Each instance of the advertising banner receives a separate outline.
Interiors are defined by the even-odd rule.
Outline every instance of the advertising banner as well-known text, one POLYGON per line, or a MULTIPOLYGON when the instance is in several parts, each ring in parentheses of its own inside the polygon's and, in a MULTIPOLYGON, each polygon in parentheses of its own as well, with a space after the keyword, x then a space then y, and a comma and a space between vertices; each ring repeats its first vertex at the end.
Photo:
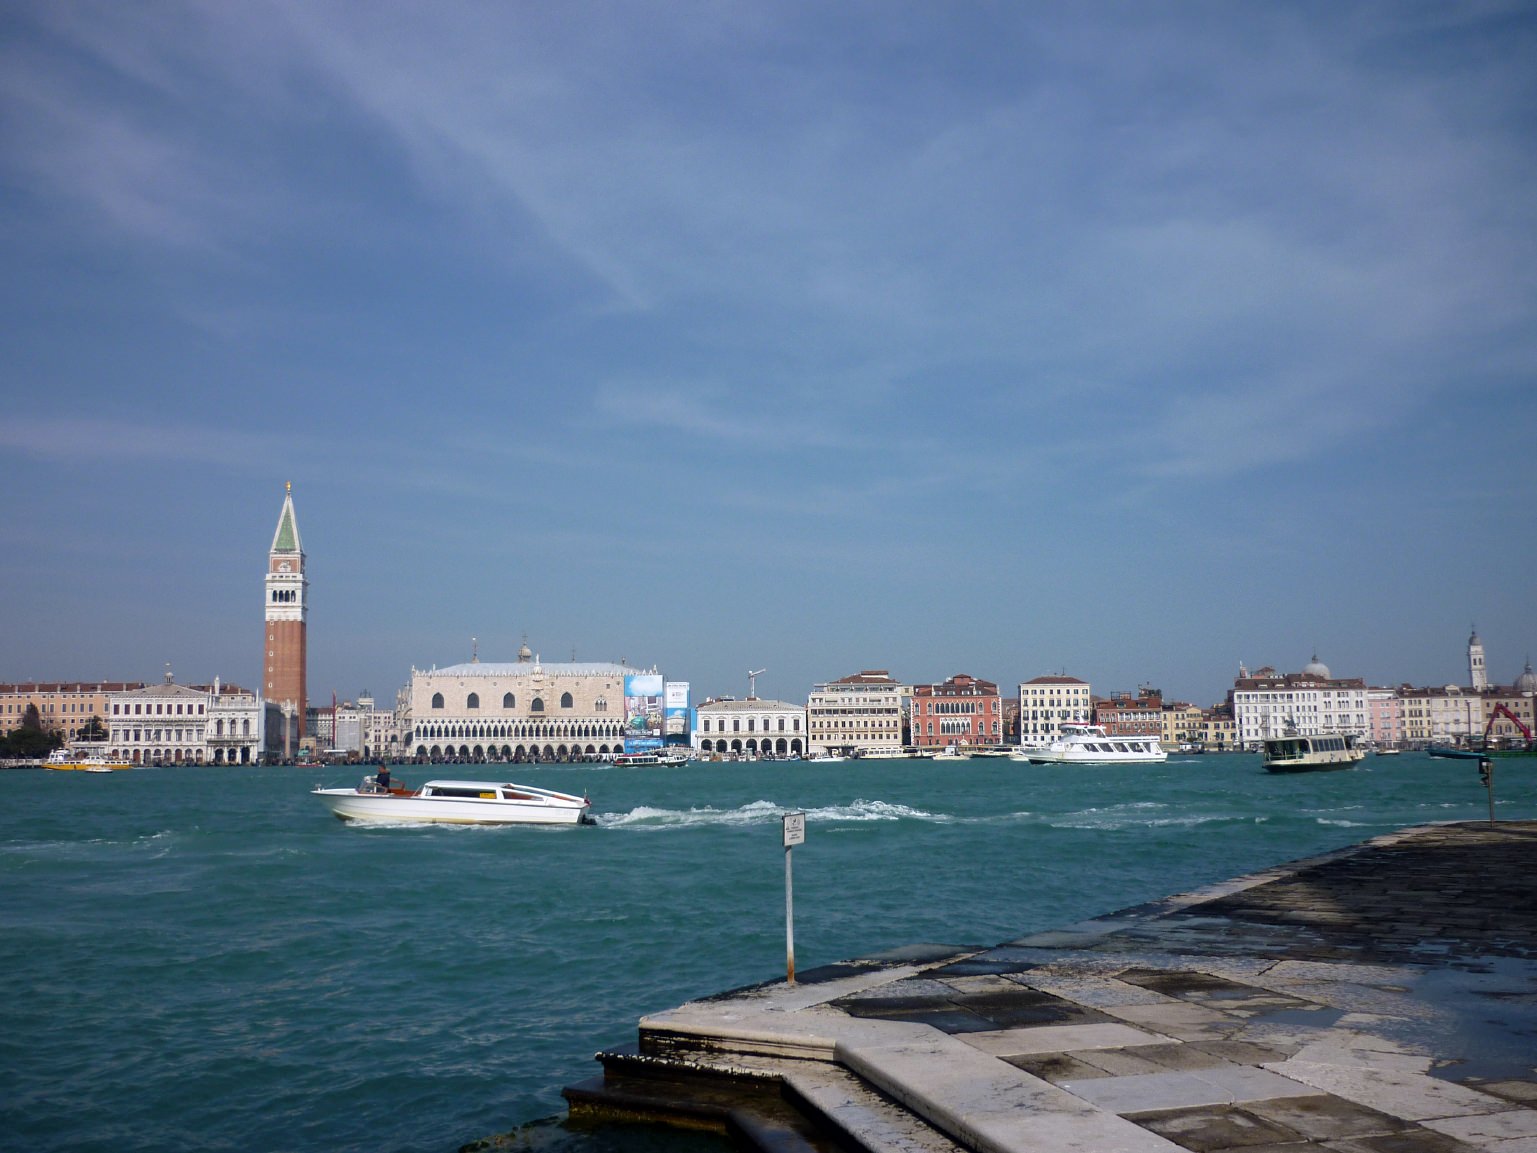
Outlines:
POLYGON ((625 752, 639 752, 658 748, 662 744, 664 709, 664 684, 661 674, 631 674, 624 678, 625 752))
POLYGON ((664 696, 664 739, 667 744, 686 745, 690 743, 691 733, 690 682, 666 682, 664 696))

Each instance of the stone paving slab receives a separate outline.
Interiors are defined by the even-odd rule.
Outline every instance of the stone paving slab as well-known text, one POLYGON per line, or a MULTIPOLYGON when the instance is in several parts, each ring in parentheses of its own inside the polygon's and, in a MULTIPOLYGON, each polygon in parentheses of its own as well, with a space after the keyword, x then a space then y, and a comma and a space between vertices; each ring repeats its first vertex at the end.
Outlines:
POLYGON ((1099 1049, 1117 1049, 1129 1046, 1153 1045, 1166 1039, 1161 1035, 1113 1023, 1093 1023, 1087 1024, 1010 1029, 962 1035, 960 1039, 985 1053, 1002 1058, 1063 1051, 1099 1049))
POLYGON ((1181 1108, 1202 1105, 1230 1104, 1286 1097, 1317 1095, 1315 1088, 1266 1070, 1237 1065, 1194 1070, 1062 1082, 1061 1087, 1099 1107, 1121 1114, 1181 1108))

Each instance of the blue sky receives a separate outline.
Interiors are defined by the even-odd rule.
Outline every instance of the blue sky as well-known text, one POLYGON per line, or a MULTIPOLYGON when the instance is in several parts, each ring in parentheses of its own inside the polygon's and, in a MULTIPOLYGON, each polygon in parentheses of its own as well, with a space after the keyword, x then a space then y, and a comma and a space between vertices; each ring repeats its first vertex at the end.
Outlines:
POLYGON ((1006 684, 1064 670, 1106 691, 1150 684, 1203 704, 1222 697, 1240 662, 1298 670, 1316 650, 1335 672, 1382 682, 1462 682, 1467 629, 1477 622, 1495 680, 1510 681, 1537 644, 1537 386, 1537 12, 1507 3, 1048 4, 967 3, 55 3, 9 3, 0 19, 0 272, 4 309, 0 473, 6 497, 0 680, 106 678, 260 681, 262 566, 290 480, 311 574, 310 692, 390 696, 415 667, 512 657, 524 634, 541 656, 654 664, 703 693, 743 693, 752 667, 760 695, 802 700, 811 683, 878 666, 912 682, 967 672, 1006 684))

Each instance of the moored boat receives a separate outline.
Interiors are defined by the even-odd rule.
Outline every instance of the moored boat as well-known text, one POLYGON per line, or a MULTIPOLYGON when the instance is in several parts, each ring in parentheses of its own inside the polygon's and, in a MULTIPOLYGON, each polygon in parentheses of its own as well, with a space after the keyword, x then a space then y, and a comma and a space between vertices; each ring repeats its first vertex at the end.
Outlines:
POLYGON ((1061 737, 1044 745, 1023 746, 1012 755, 1012 759, 1037 764, 1070 764, 1093 765, 1144 763, 1159 763, 1167 760, 1167 754, 1157 739, 1151 736, 1109 736, 1101 725, 1063 724, 1061 737))
POLYGON ((1364 759, 1365 752, 1356 746, 1354 736, 1335 733, 1304 736, 1295 734, 1263 739, 1263 762, 1265 769, 1271 772, 1291 772, 1324 771, 1346 769, 1364 759))
POLYGON ((375 777, 367 777, 357 788, 317 788, 312 791, 339 819, 368 822, 479 824, 591 824, 590 802, 585 798, 521 784, 446 780, 429 781, 416 790, 400 787, 380 786, 375 777))

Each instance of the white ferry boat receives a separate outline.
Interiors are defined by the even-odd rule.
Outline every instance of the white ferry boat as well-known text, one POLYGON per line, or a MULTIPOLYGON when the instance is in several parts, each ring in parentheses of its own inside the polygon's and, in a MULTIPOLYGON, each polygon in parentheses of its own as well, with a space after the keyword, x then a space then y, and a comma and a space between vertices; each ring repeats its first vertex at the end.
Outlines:
POLYGON ((1296 772, 1337 770, 1348 768, 1365 758, 1364 750, 1356 746, 1354 736, 1346 734, 1321 734, 1308 736, 1292 735, 1263 739, 1263 763, 1266 770, 1273 772, 1296 772))
POLYGON ((615 754, 611 763, 616 767, 646 767, 650 766, 675 767, 688 763, 689 756, 686 752, 671 750, 653 750, 651 751, 615 754))
POLYGON ((1157 739, 1150 736, 1108 736, 1102 726, 1079 724, 1063 724, 1061 737, 1044 745, 1023 746, 1012 755, 1012 759, 1037 764, 1071 764, 1090 765, 1165 762, 1167 754, 1157 739))
POLYGON ((312 791, 339 819, 372 822, 478 824, 591 824, 590 802, 585 798, 521 784, 447 780, 429 781, 416 791, 400 787, 381 787, 375 777, 367 777, 357 788, 317 788, 312 791))

